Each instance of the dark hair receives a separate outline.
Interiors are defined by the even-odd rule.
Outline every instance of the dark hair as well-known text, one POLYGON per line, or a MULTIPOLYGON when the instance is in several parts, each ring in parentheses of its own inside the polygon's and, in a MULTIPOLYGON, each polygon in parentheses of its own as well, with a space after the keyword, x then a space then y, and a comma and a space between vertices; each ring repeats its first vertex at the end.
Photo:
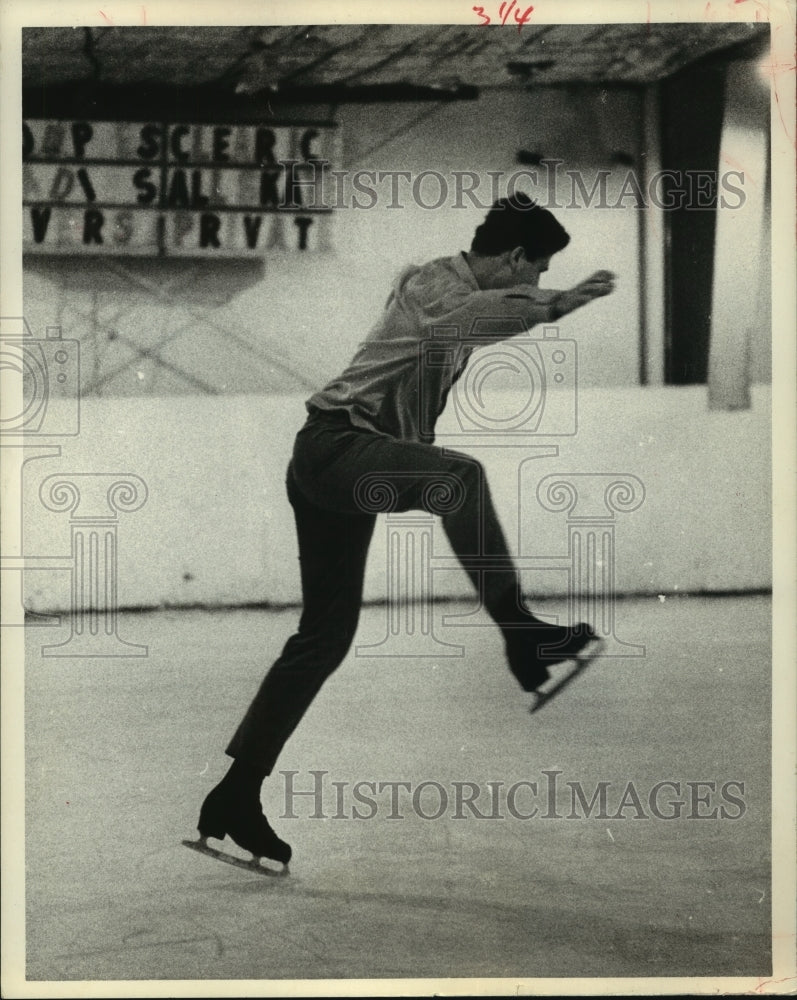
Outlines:
POLYGON ((566 247, 570 240, 570 236, 550 212, 542 208, 525 194, 519 193, 511 197, 501 199, 495 202, 481 225, 477 228, 470 248, 472 252, 488 256, 496 256, 520 246, 530 260, 550 256, 566 247))

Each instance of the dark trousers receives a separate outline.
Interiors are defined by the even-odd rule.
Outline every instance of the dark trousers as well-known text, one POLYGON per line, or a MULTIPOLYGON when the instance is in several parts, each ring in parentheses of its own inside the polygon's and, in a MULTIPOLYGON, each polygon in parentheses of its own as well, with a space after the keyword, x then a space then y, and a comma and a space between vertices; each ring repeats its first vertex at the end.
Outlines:
POLYGON ((486 609, 498 623, 511 617, 519 596, 518 577, 492 503, 483 468, 474 458, 430 445, 402 441, 352 427, 345 414, 313 414, 298 434, 287 476, 287 494, 294 511, 298 540, 303 606, 297 632, 289 638, 279 658, 269 670, 226 751, 228 755, 249 762, 266 774, 271 773, 280 751, 327 678, 340 665, 351 646, 358 623, 367 553, 378 513, 420 509, 439 514, 449 542, 481 596, 486 609))

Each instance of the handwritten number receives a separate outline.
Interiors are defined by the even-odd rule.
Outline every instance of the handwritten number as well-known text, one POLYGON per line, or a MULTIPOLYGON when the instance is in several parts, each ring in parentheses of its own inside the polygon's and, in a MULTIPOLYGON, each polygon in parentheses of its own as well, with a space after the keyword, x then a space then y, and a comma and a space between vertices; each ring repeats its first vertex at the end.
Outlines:
MULTIPOLYGON (((535 7, 529 6, 521 13, 520 9, 517 5, 517 0, 511 0, 507 4, 507 0, 503 0, 498 11, 498 15, 502 25, 505 25, 512 15, 520 33, 523 24, 527 24, 535 7)), ((491 22, 491 18, 485 11, 484 6, 473 6, 472 9, 482 20, 482 25, 489 25, 491 22)))
POLYGON ((516 0, 511 0, 511 1, 505 14, 504 12, 507 7, 506 2, 502 2, 499 10, 499 14, 502 24, 505 25, 511 13, 516 6, 516 0))
POLYGON ((529 21, 531 13, 533 12, 534 6, 530 6, 520 15, 519 7, 515 12, 515 19, 518 25, 518 31, 520 32, 523 25, 529 21))

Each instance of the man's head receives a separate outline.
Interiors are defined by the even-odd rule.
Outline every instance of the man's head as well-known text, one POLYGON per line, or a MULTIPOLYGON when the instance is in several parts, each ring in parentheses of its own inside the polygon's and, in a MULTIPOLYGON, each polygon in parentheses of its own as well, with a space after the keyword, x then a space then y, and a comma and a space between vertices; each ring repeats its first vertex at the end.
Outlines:
POLYGON ((483 222, 477 229, 469 253, 480 258, 480 272, 491 287, 506 287, 518 284, 537 284, 541 273, 547 270, 551 257, 569 244, 570 236, 550 212, 540 207, 525 194, 518 194, 495 202, 483 222))

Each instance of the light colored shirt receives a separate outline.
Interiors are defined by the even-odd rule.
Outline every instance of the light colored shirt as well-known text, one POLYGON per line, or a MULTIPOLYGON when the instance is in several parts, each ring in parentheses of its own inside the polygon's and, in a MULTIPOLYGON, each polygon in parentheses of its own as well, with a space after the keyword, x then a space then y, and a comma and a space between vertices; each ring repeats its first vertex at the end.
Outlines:
POLYGON ((343 373, 306 401, 307 410, 345 411, 354 426, 403 440, 433 443, 435 422, 443 410, 452 385, 460 377, 473 350, 490 340, 499 340, 519 334, 542 322, 552 322, 559 314, 555 302, 562 293, 529 285, 481 290, 463 254, 404 269, 395 282, 383 312, 343 373))

